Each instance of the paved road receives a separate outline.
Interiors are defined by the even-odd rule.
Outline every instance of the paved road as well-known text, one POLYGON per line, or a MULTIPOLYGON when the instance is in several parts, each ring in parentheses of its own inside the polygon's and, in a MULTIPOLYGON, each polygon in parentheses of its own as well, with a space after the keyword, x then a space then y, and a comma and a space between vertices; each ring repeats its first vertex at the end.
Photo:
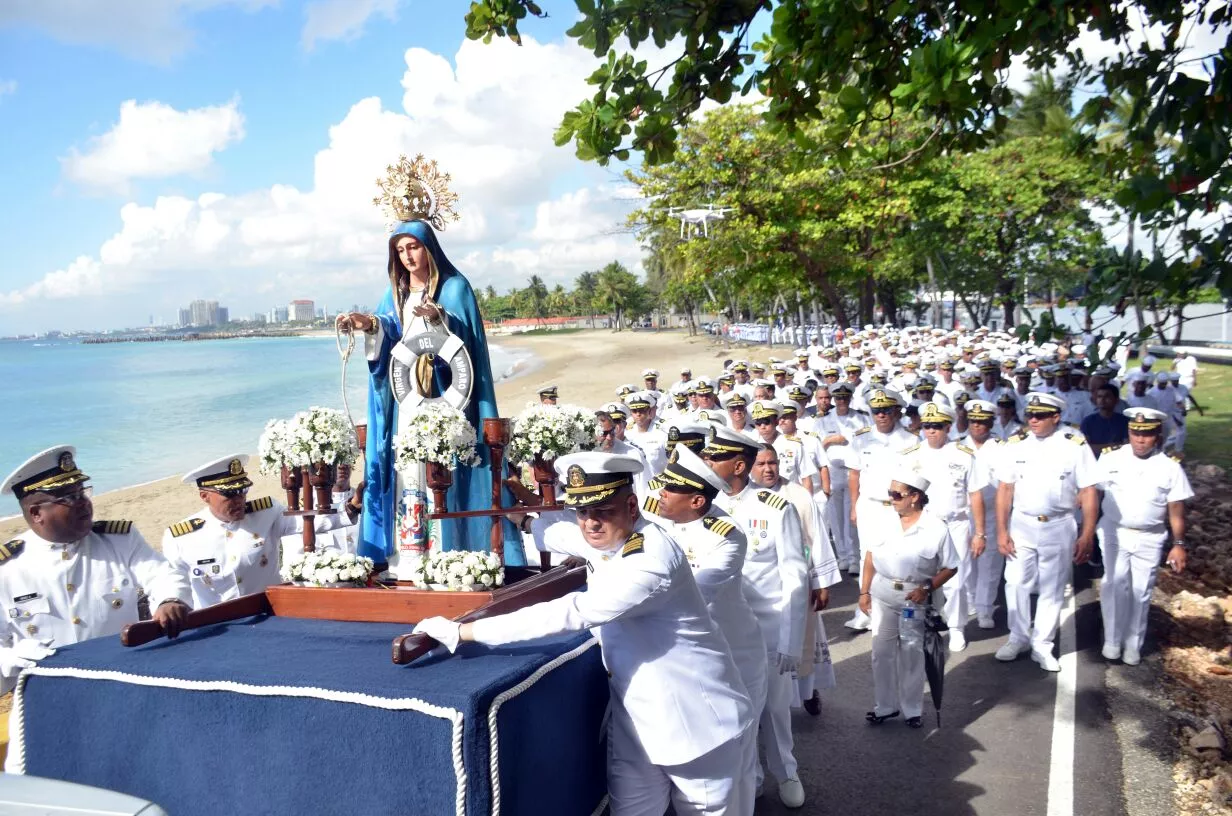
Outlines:
MULTIPOLYGON (((1018 816, 1123 816, 1127 811, 1122 797, 1121 755, 1115 731, 1111 726, 1104 684, 1107 668, 1100 655, 1099 611, 1093 586, 1080 580, 1074 600, 1073 631, 1077 646, 1074 698, 1073 797, 1055 793, 1050 804, 1049 788, 1053 751, 1054 709, 1060 675, 1047 674, 1026 656, 1009 665, 996 661, 992 655, 1007 635, 1003 607, 998 608, 998 629, 987 631, 968 626, 969 648, 948 661, 941 728, 937 728, 927 701, 924 729, 908 729, 899 718, 876 727, 866 724, 863 714, 872 707, 870 634, 855 634, 841 624, 850 617, 857 591, 855 581, 847 581, 833 593, 833 607, 824 614, 839 686, 823 694, 823 711, 817 718, 798 711, 795 716, 796 752, 807 797, 805 808, 792 812, 780 805, 774 789, 758 800, 757 814, 874 814, 1018 816)), ((1063 767, 1054 783, 1065 778, 1063 767)))

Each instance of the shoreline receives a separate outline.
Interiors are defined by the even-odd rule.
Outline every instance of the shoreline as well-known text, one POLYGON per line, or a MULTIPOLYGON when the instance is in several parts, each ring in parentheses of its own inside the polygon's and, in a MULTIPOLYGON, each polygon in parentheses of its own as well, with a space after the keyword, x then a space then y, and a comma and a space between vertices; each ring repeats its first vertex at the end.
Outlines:
MULTIPOLYGON (((561 402, 593 408, 616 398, 616 389, 623 383, 640 384, 643 367, 658 368, 662 389, 679 379, 680 366, 688 366, 698 374, 718 372, 725 357, 748 357, 761 360, 773 352, 765 347, 735 347, 704 334, 690 338, 683 330, 614 332, 598 329, 555 336, 551 334, 513 335, 489 338, 490 345, 500 346, 517 355, 510 375, 495 384, 497 401, 502 417, 513 417, 529 402, 536 402, 539 387, 553 382, 560 388, 561 402)), ((201 506, 196 491, 181 483, 179 473, 95 494, 95 519, 126 519, 134 521, 149 543, 158 548, 165 528, 196 511, 201 506)), ((254 498, 267 495, 282 499, 284 493, 277 478, 252 472, 254 498)), ((0 542, 27 529, 20 515, 0 519, 0 542)), ((320 332, 319 337, 333 337, 333 332, 320 332)), ((82 462, 83 470, 89 474, 89 462, 82 462)), ((250 447, 255 453, 257 439, 253 439, 250 447)))

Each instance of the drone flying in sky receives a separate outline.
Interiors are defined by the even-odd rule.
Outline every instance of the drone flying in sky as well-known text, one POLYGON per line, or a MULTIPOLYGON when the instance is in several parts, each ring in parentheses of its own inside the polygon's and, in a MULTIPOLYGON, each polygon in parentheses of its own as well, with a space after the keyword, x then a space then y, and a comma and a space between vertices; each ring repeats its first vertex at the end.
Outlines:
POLYGON ((723 220, 728 212, 733 210, 729 207, 716 208, 712 202, 704 208, 691 208, 685 209, 673 207, 669 208, 668 215, 679 219, 681 223, 680 238, 695 237, 699 226, 704 237, 708 237, 708 226, 710 222, 723 220))

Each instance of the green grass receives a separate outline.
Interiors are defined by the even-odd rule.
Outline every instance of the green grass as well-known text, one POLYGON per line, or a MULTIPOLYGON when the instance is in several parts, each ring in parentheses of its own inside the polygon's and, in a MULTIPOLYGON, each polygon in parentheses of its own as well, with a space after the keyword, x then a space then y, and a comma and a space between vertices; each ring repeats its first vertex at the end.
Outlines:
POLYGON ((1227 469, 1232 469, 1232 366, 1201 362, 1198 374, 1198 383, 1193 396, 1203 407, 1206 415, 1200 415, 1192 407, 1187 417, 1189 433, 1185 445, 1185 456, 1187 461, 1215 464, 1227 469))
POLYGON ((515 336, 528 335, 532 336, 547 335, 561 335, 579 333, 585 331, 592 331, 588 326, 583 328, 561 328, 557 329, 549 328, 537 328, 525 331, 514 333, 510 336, 515 336))

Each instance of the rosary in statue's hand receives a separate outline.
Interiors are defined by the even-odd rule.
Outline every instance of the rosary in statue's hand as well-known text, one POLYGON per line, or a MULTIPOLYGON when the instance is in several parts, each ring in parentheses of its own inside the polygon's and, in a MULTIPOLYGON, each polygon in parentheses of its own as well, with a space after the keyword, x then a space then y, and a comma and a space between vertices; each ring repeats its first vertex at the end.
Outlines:
POLYGON ((354 312, 349 314, 341 314, 336 317, 336 328, 345 334, 349 334, 353 330, 357 330, 363 332, 369 332, 375 330, 376 319, 370 315, 365 315, 361 313, 354 312))

